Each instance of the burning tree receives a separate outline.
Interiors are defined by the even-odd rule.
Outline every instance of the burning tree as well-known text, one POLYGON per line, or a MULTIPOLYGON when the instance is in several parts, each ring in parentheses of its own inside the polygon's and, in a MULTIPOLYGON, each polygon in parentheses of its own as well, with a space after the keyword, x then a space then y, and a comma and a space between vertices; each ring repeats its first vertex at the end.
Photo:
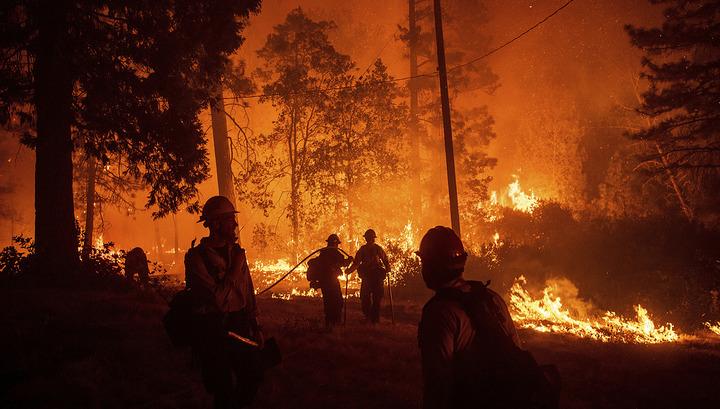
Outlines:
POLYGON ((657 148, 650 151, 644 158, 645 169, 652 175, 663 174, 670 170, 681 179, 692 181, 695 203, 684 206, 683 210, 692 217, 692 212, 688 213, 688 208, 705 207, 706 212, 716 214, 718 196, 712 193, 720 187, 720 115, 716 104, 720 95, 720 50, 717 39, 720 35, 720 1, 714 0, 691 1, 667 0, 651 0, 651 3, 666 5, 662 27, 644 28, 628 25, 626 29, 634 45, 644 51, 643 65, 645 69, 643 77, 649 81, 650 87, 642 96, 642 101, 639 111, 653 120, 644 129, 631 133, 632 138, 652 142, 657 148))
POLYGON ((84 149, 104 163, 111 154, 122 152, 127 156, 130 173, 140 178, 150 189, 147 206, 157 206, 156 216, 176 210, 196 193, 196 185, 207 177, 208 169, 204 137, 196 114, 211 100, 210 92, 232 52, 240 46, 243 40, 239 33, 251 12, 259 11, 259 0, 245 2, 227 1, 204 3, 193 1, 139 1, 129 7, 125 1, 11 1, 0 7, 0 96, 0 112, 4 123, 18 107, 29 107, 23 118, 32 122, 32 130, 24 140, 36 150, 36 247, 46 271, 71 272, 78 263, 72 187, 72 153, 77 149, 73 135, 79 132, 92 136, 84 142, 84 149))

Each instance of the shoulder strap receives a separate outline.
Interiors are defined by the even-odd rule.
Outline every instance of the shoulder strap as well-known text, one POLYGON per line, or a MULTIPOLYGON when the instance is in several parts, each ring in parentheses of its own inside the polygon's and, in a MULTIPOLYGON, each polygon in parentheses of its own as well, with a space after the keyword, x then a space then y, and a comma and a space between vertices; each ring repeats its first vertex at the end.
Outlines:
POLYGON ((502 315, 494 301, 492 293, 488 290, 489 281, 485 283, 467 280, 471 287, 471 292, 464 292, 456 288, 446 288, 438 290, 436 296, 456 301, 470 319, 472 325, 476 332, 483 335, 484 340, 507 347, 515 345, 511 337, 503 328, 500 319, 502 315))

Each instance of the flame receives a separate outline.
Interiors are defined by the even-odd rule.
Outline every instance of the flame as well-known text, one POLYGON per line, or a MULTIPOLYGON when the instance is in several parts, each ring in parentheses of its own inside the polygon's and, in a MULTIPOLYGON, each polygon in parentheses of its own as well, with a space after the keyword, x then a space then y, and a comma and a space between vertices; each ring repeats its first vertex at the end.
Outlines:
MULTIPOLYGON (((307 270, 306 264, 302 264, 295 269, 295 271, 273 289, 272 298, 289 300, 295 297, 320 297, 322 292, 311 289, 304 274, 307 270)), ((293 268, 294 264, 287 258, 272 260, 256 260, 251 267, 251 271, 257 292, 273 284, 293 268)), ((411 252, 416 249, 415 232, 412 221, 408 221, 397 236, 385 238, 389 241, 396 241, 405 252, 411 252)), ((338 277, 344 292, 347 284, 348 297, 359 297, 359 290, 361 282, 357 274, 346 275, 344 274, 338 277)), ((390 282, 396 282, 405 266, 399 263, 394 263, 389 274, 390 282)), ((343 232, 346 226, 341 225, 338 231, 343 232)), ((410 257, 417 257, 413 253, 410 257)))
POLYGON ((515 174, 513 176, 515 180, 508 185, 508 191, 507 195, 512 201, 514 209, 520 211, 531 214, 538 205, 538 200, 534 193, 531 189, 529 196, 521 189, 519 179, 515 174))
POLYGON ((93 247, 96 249, 101 250, 102 250, 104 246, 104 242, 103 235, 101 234, 99 234, 94 241, 93 247))
POLYGON ((411 221, 408 222, 404 227, 403 231, 401 235, 401 240, 402 246, 404 250, 414 250, 417 248, 415 243, 413 226, 411 221))
POLYGON ((720 321, 718 321, 714 324, 709 323, 711 322, 706 322, 704 323, 707 328, 712 332, 717 335, 720 335, 720 321))
MULTIPOLYGON (((304 273, 307 271, 307 265, 303 263, 295 269, 295 271, 273 289, 271 296, 273 298, 287 300, 298 297, 321 297, 321 291, 310 288, 304 273)), ((289 259, 283 258, 281 259, 267 261, 257 260, 252 264, 251 273, 257 292, 273 284, 294 267, 289 259)), ((353 296, 359 289, 360 285, 360 281, 356 274, 349 277, 343 274, 339 278, 343 291, 345 288, 345 283, 347 280, 348 296, 353 296)))
POLYGON ((557 288, 552 284, 545 287, 541 298, 537 299, 533 298, 523 286, 528 283, 523 275, 515 280, 510 292, 511 312, 514 320, 518 326, 544 332, 565 333, 606 342, 641 343, 657 343, 678 341, 680 337, 675 331, 672 324, 667 324, 658 328, 651 319, 646 309, 639 305, 635 306, 636 316, 633 320, 622 317, 613 312, 607 311, 600 318, 576 317, 578 315, 585 315, 593 308, 586 302, 578 301, 574 307, 579 312, 575 314, 570 312, 570 308, 563 304, 560 297, 555 295, 557 288))
POLYGON ((492 223, 502 217, 501 212, 501 207, 510 207, 515 210, 527 213, 532 214, 539 204, 539 199, 531 189, 529 194, 524 192, 520 186, 519 177, 516 175, 512 175, 514 181, 507 186, 507 192, 506 196, 499 197, 497 191, 491 191, 490 196, 488 200, 479 202, 475 205, 477 209, 486 209, 485 220, 492 223))

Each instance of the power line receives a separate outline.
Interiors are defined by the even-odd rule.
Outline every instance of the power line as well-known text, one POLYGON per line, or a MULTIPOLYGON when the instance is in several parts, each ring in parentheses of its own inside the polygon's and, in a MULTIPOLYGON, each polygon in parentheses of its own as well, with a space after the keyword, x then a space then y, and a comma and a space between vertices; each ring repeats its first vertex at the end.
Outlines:
POLYGON ((516 36, 510 40, 484 54, 469 61, 455 66, 447 70, 449 72, 463 67, 474 63, 488 57, 489 56, 509 45, 527 34, 538 27, 545 22, 554 16, 562 10, 571 4, 575 0, 569 0, 564 4, 553 12, 537 23, 516 36))
POLYGON ((386 48, 390 43, 394 37, 396 32, 397 32, 397 29, 391 33, 386 42, 376 55, 374 59, 373 58, 360 76, 361 79, 366 73, 367 73, 370 68, 380 57, 386 48))
MULTIPOLYGON (((439 75, 437 71, 392 79, 383 81, 377 81, 369 83, 322 88, 284 93, 275 93, 257 94, 232 97, 225 97, 222 99, 250 99, 286 95, 292 95, 311 94, 332 91, 356 88, 362 86, 372 84, 381 84, 399 82, 419 78, 433 78, 439 75)), ((488 57, 506 47, 529 33, 553 17, 576 0, 569 0, 544 18, 511 39, 482 55, 460 64, 448 68, 448 72, 473 64, 488 57)), ((384 51, 386 44, 380 52, 384 51)))

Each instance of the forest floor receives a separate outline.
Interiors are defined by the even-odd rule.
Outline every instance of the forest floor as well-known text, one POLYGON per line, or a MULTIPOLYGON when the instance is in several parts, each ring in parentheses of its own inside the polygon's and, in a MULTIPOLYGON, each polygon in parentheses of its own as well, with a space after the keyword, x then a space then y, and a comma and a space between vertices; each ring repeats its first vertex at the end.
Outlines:
MULTIPOLYGON (((0 326, 4 335, 0 336, 0 408, 210 408, 213 402, 203 388, 198 370, 188 350, 172 348, 160 321, 167 303, 151 291, 112 292, 51 289, 2 289, 0 293, 0 326)), ((416 334, 421 305, 409 301, 395 306, 396 324, 391 324, 388 318, 375 327, 362 322, 357 299, 350 300, 347 325, 328 332, 322 326, 322 304, 320 299, 301 299, 285 300, 260 298, 261 318, 266 334, 277 339, 283 352, 283 363, 267 372, 253 408, 420 408, 421 386, 416 334)), ((673 344, 653 345, 611 344, 521 330, 522 341, 541 363, 557 364, 563 379, 562 408, 720 408, 720 339, 707 339, 673 344)))

